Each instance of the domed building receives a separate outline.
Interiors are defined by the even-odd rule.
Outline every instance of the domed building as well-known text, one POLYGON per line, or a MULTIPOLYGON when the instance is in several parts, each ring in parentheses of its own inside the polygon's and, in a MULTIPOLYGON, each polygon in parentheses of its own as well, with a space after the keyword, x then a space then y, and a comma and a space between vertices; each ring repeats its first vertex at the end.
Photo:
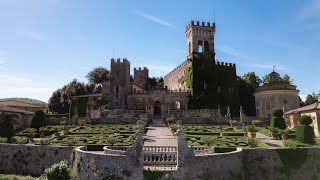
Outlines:
POLYGON ((269 74, 270 82, 261 86, 257 88, 254 94, 255 98, 256 108, 256 115, 262 117, 269 117, 271 116, 271 112, 273 108, 280 108, 286 111, 292 110, 300 107, 298 93, 299 95, 299 90, 296 89, 296 86, 291 84, 292 83, 282 81, 279 74, 277 72, 273 71, 273 72, 269 74))

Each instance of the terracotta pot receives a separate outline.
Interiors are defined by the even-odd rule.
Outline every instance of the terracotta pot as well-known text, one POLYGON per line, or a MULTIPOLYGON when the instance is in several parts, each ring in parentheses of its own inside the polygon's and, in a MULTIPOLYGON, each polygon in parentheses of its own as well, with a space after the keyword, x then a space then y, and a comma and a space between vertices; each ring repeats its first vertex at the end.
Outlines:
POLYGON ((276 132, 271 132, 271 135, 274 140, 276 136, 276 132))
POLYGON ((256 136, 256 132, 252 132, 250 133, 251 137, 251 138, 255 138, 256 136))

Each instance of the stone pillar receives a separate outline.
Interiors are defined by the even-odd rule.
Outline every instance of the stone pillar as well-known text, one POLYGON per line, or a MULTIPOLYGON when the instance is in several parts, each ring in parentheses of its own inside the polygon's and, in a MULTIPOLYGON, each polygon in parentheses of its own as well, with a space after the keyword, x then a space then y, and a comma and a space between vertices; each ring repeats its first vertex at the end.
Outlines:
POLYGON ((178 125, 178 129, 176 133, 177 139, 177 167, 183 167, 184 165, 185 160, 189 154, 189 148, 185 139, 184 138, 185 134, 182 130, 180 125, 178 125))

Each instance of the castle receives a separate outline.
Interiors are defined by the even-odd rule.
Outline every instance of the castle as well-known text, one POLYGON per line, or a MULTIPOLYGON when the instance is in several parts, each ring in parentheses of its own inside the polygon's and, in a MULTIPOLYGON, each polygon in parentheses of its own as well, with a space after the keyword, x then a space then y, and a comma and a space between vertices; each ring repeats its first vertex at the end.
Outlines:
POLYGON ((163 78, 164 82, 164 87, 155 89, 149 86, 149 71, 146 67, 140 68, 134 68, 134 78, 130 80, 130 63, 127 59, 119 60, 111 59, 111 77, 109 81, 103 83, 103 93, 109 100, 112 109, 117 109, 140 110, 150 111, 154 114, 161 114, 169 110, 184 110, 190 108, 195 108, 199 109, 206 108, 215 108, 229 106, 238 106, 238 93, 236 83, 236 65, 231 63, 218 62, 215 58, 214 41, 214 37, 216 28, 214 23, 197 22, 191 21, 186 27, 185 33, 187 41, 188 52, 187 59, 169 73, 163 78))

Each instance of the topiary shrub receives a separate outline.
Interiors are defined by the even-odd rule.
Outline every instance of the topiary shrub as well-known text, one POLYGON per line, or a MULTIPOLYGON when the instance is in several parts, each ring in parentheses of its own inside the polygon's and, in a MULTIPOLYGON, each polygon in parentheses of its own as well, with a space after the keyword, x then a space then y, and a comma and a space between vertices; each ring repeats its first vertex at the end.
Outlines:
POLYGON ((38 132, 40 127, 44 127, 46 124, 45 119, 45 115, 43 111, 41 110, 37 111, 36 110, 34 117, 32 118, 31 127, 37 129, 38 132))
POLYGON ((305 125, 309 125, 313 122, 312 121, 311 117, 306 115, 303 115, 299 117, 299 120, 300 124, 305 125))
POLYGON ((70 174, 71 170, 69 166, 67 161, 64 160, 57 164, 52 165, 51 167, 45 170, 45 172, 44 176, 49 180, 69 180, 71 179, 71 175, 70 174))
POLYGON ((283 111, 280 109, 273 109, 272 112, 272 117, 270 121, 270 127, 275 127, 283 130, 286 129, 286 125, 285 120, 282 116, 283 116, 283 111))
POLYGON ((5 137, 9 139, 10 138, 14 135, 14 129, 13 122, 16 117, 17 119, 17 116, 13 114, 3 113, 1 113, 0 116, 0 137, 5 137))
POLYGON ((283 110, 281 109, 276 108, 272 110, 272 117, 282 117, 283 115, 283 110))
POLYGON ((299 120, 301 124, 296 127, 296 137, 299 142, 307 143, 312 144, 316 143, 315 142, 314 128, 310 126, 310 125, 312 121, 311 117, 307 116, 308 115, 304 115, 300 117, 299 116, 299 120))

